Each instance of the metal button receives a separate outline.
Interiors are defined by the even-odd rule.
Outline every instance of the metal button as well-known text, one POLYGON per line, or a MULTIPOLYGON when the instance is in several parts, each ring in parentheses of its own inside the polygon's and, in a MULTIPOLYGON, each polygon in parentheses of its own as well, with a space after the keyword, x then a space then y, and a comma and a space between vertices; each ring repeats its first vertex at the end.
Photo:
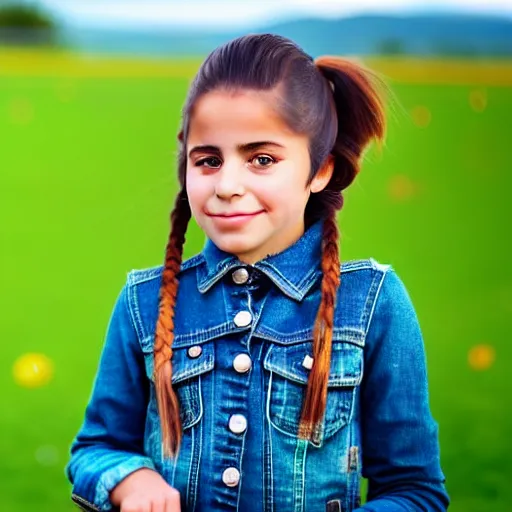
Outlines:
POLYGON ((189 357, 194 358, 196 358, 200 356, 202 352, 202 347, 198 345, 194 346, 193 346, 188 349, 188 353, 189 357))
POLYGON ((229 487, 234 487, 238 485, 240 479, 240 475, 239 471, 235 468, 233 467, 229 467, 223 472, 222 479, 225 485, 229 487))
POLYGON ((244 432, 247 428, 247 422, 246 417, 240 414, 235 414, 230 417, 229 422, 229 429, 234 433, 239 434, 244 432))
POLYGON ((307 354, 306 355, 302 363, 302 366, 310 371, 312 368, 314 360, 312 357, 307 354))
POLYGON ((239 373, 244 373, 248 371, 251 367, 252 366, 252 362, 250 356, 247 354, 241 353, 236 356, 233 361, 233 366, 235 370, 239 373))
POLYGON ((240 311, 235 315, 234 319, 234 323, 239 327, 245 327, 251 324, 252 320, 252 316, 250 312, 248 311, 240 311))
POLYGON ((239 284, 243 284, 247 282, 249 277, 249 273, 247 269, 245 268, 239 268, 233 272, 232 277, 234 283, 239 284))

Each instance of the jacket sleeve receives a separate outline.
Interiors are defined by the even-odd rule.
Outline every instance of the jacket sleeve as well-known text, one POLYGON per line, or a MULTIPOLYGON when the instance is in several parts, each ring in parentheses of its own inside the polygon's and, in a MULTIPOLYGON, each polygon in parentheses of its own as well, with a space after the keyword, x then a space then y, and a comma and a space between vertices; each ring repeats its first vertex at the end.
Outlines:
POLYGON ((368 479, 367 503, 353 512, 423 512, 427 511, 440 512, 447 511, 450 501, 444 484, 446 480, 440 466, 440 450, 438 442, 438 425, 430 412, 425 349, 417 315, 405 286, 391 266, 383 277, 368 331, 365 352, 365 374, 361 385, 362 475, 368 479))
POLYGON ((71 445, 70 458, 65 470, 68 478, 73 485, 72 498, 83 510, 96 511, 104 511, 113 510, 108 494, 121 480, 136 470, 144 467, 155 469, 152 460, 143 454, 143 444, 146 412, 149 390, 149 382, 146 376, 143 356, 128 308, 126 284, 118 295, 107 329, 106 337, 92 391, 85 413, 84 421, 71 445))

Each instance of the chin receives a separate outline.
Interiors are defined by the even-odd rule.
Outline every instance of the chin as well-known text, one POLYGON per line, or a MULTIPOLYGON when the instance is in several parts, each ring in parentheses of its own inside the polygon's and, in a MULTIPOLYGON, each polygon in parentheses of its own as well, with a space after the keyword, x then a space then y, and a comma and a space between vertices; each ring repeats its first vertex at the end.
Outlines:
POLYGON ((256 248, 252 243, 251 245, 247 244, 238 242, 231 242, 227 241, 229 242, 224 242, 216 243, 217 247, 222 250, 226 252, 231 253, 236 255, 254 251, 256 248))
POLYGON ((218 248, 226 252, 236 255, 241 255, 254 252, 258 248, 258 244, 254 244, 254 240, 250 241, 246 240, 245 237, 238 235, 230 237, 223 236, 211 238, 212 240, 218 248))

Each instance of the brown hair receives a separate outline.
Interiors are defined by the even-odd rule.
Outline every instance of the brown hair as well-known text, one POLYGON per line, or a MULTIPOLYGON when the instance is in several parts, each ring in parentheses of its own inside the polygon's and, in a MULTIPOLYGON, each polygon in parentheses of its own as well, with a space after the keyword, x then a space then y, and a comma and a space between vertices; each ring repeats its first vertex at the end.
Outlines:
POLYGON ((186 193, 186 147, 190 118, 196 100, 205 93, 219 88, 230 89, 276 90, 276 104, 284 121, 297 133, 308 135, 311 166, 309 183, 328 158, 333 158, 334 168, 332 177, 325 189, 310 196, 305 211, 305 227, 323 218, 323 234, 321 299, 313 332, 313 352, 314 362, 308 381, 298 436, 309 440, 322 422, 325 411, 330 364, 335 302, 340 281, 339 235, 335 213, 343 207, 342 190, 350 185, 359 171, 362 152, 371 139, 383 140, 385 130, 385 119, 383 99, 378 89, 386 90, 385 84, 375 73, 350 60, 336 57, 321 57, 314 60, 289 39, 269 34, 244 36, 229 42, 213 51, 202 64, 190 88, 183 110, 182 128, 179 134, 180 148, 178 160, 178 172, 181 189, 171 216, 171 231, 167 247, 160 296, 159 314, 155 332, 154 361, 155 383, 163 437, 163 449, 166 456, 177 455, 182 436, 178 400, 171 386, 172 368, 171 360, 174 325, 173 321, 185 233, 191 213, 186 193))

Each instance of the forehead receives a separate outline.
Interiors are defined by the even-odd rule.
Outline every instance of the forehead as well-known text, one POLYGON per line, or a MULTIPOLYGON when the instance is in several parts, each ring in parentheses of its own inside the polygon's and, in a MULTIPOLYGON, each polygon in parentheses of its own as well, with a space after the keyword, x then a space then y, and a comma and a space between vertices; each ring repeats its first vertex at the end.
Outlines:
POLYGON ((280 116, 277 109, 279 99, 274 91, 258 91, 246 90, 236 91, 216 90, 202 95, 195 103, 191 113, 189 129, 189 140, 198 140, 219 146, 234 138, 238 142, 249 142, 253 140, 273 140, 283 142, 287 139, 303 139, 303 137, 293 132, 280 116))

